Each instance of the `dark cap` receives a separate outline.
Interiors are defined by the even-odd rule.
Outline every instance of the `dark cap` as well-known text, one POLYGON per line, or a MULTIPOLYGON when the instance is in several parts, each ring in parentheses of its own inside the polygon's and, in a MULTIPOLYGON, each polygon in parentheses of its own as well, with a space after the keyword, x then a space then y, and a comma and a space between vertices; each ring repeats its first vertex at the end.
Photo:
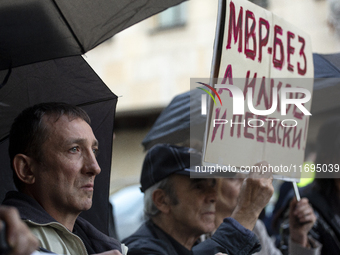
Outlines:
POLYGON ((160 181, 172 174, 180 174, 189 176, 191 171, 194 171, 194 169, 190 169, 190 166, 201 165, 201 154, 195 150, 191 148, 185 147, 181 147, 168 144, 157 144, 150 149, 145 157, 142 169, 141 177, 140 181, 141 185, 141 191, 143 192, 150 187, 160 181))

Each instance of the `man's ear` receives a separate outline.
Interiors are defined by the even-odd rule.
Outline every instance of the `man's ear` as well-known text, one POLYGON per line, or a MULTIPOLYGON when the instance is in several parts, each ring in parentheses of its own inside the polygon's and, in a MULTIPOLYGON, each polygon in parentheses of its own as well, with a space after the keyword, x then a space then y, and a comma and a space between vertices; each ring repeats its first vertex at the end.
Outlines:
POLYGON ((164 190, 160 189, 156 189, 152 194, 152 198, 153 202, 158 209, 162 212, 164 213, 168 213, 170 210, 170 201, 169 197, 165 194, 164 190))
POLYGON ((13 167, 16 173, 16 174, 21 181, 27 184, 32 184, 35 182, 35 178, 32 168, 34 161, 32 158, 23 154, 18 154, 14 157, 13 162, 13 167))

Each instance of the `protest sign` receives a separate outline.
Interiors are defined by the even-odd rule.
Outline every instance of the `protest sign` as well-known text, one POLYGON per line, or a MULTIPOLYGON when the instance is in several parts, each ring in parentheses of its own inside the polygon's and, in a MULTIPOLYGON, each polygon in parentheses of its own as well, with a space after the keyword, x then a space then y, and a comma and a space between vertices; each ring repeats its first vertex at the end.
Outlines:
POLYGON ((313 64, 311 42, 308 35, 274 14, 250 2, 241 0, 236 1, 220 0, 212 70, 212 78, 209 83, 214 86, 217 93, 215 103, 211 100, 207 118, 207 127, 203 157, 203 161, 207 165, 233 166, 238 168, 249 167, 260 161, 266 160, 274 169, 274 174, 292 180, 297 180, 300 176, 307 136, 313 84, 313 64))

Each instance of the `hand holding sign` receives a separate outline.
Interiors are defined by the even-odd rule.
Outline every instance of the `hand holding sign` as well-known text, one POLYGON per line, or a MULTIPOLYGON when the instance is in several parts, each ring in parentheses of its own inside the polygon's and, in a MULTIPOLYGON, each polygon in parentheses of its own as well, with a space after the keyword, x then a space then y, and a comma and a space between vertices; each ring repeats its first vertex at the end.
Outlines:
POLYGON ((262 171, 262 167, 267 165, 267 162, 261 162, 254 165, 259 167, 259 171, 251 173, 244 181, 241 189, 238 202, 236 207, 231 216, 231 217, 235 219, 242 225, 248 229, 252 231, 261 212, 266 205, 269 201, 274 191, 274 188, 272 184, 273 176, 272 178, 272 173, 268 171, 264 172, 262 171))
POLYGON ((313 211, 313 209, 309 204, 308 198, 302 198, 299 202, 295 198, 290 202, 289 213, 289 219, 290 237, 293 241, 299 244, 304 247, 308 247, 308 238, 307 234, 313 226, 316 221, 316 217, 313 211))

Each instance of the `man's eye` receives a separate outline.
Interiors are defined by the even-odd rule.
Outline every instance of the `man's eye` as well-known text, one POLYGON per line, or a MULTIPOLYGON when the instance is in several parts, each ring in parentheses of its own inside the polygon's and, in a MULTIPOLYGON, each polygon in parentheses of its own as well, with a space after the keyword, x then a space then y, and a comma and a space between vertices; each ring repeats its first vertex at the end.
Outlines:
POLYGON ((98 148, 94 148, 93 151, 94 155, 97 156, 98 156, 99 152, 99 149, 98 148))
POLYGON ((72 153, 75 153, 79 151, 80 150, 78 146, 74 146, 76 147, 72 147, 69 151, 72 153))

